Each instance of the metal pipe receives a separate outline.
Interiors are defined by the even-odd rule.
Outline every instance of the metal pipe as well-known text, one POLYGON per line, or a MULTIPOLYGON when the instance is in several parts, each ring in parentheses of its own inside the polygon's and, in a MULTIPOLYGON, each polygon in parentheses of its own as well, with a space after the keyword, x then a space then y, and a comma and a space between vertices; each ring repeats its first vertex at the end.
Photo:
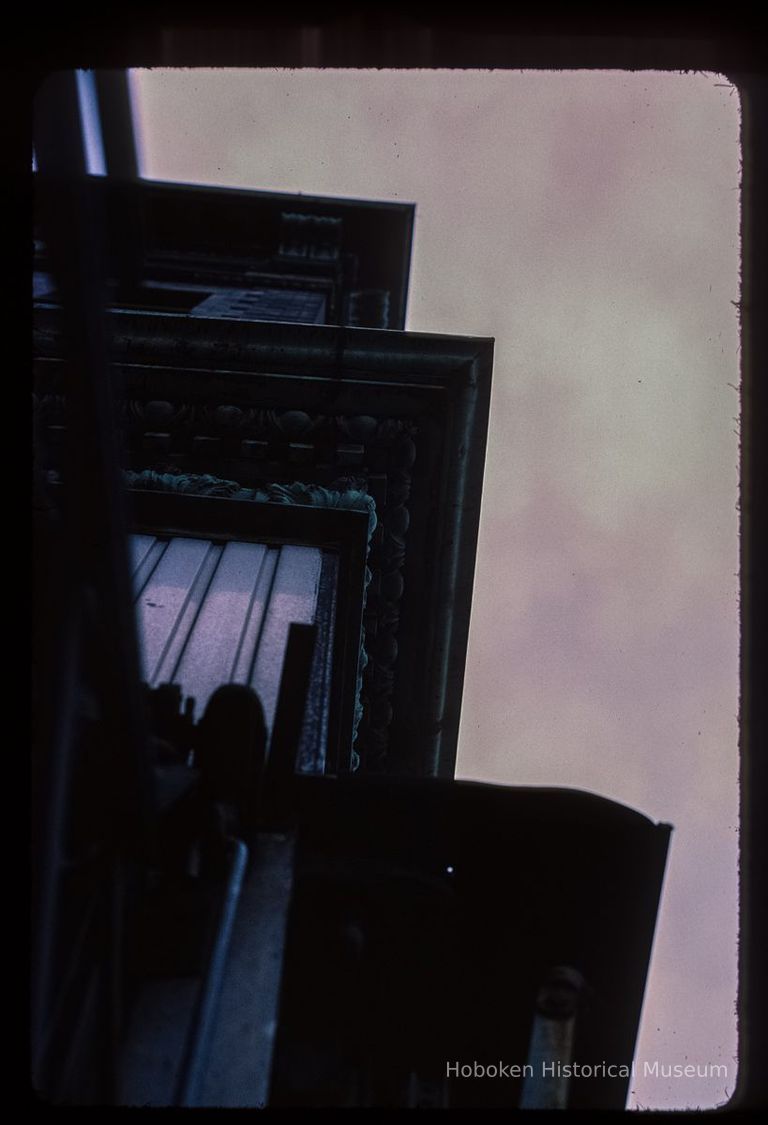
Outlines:
POLYGON ((563 966, 552 969, 538 993, 528 1056, 526 1072, 519 1109, 568 1109, 571 1066, 575 1033, 575 1021, 585 982, 577 970, 563 966))
POLYGON ((233 840, 233 852, 218 929, 204 979, 199 994, 187 1039, 173 1104, 178 1106, 189 1107, 197 1105, 210 1049, 234 922, 248 858, 248 849, 242 840, 233 840))
POLYGON ((94 75, 106 171, 107 175, 123 179, 137 179, 139 174, 130 87, 126 69, 97 69, 94 75))

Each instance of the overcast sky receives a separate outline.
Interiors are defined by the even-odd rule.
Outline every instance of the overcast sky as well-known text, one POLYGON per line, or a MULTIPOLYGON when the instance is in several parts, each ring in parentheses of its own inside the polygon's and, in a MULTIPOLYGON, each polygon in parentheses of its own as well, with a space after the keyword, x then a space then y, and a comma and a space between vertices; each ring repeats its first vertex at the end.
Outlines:
POLYGON ((737 491, 739 235, 739 95, 719 75, 611 72, 176 70, 134 71, 133 84, 143 175, 158 179, 412 202, 417 206, 407 329, 496 338, 489 441, 457 776, 518 785, 562 785, 597 791, 675 827, 637 1058, 667 1064, 727 1065, 728 1078, 656 1079, 638 1073, 631 1105, 701 1108, 723 1102, 734 1087, 737 895, 738 522, 737 491))

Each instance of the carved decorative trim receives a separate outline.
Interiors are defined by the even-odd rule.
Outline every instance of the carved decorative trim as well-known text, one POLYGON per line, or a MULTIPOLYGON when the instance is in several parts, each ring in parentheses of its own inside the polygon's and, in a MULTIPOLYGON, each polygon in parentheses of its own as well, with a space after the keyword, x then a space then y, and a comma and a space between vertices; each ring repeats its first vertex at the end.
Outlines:
POLYGON ((124 470, 124 476, 129 487, 153 491, 165 491, 226 497, 234 497, 240 489, 238 482, 225 480, 209 475, 160 473, 152 470, 143 470, 139 472, 124 470))
MULTIPOLYGON (((370 660, 364 674, 365 711, 358 738, 364 769, 452 776, 460 716, 487 429, 493 346, 489 340, 299 324, 210 320, 125 310, 106 314, 115 383, 122 388, 130 467, 214 475, 257 488, 268 482, 310 481, 326 487, 343 475, 355 476, 375 501, 379 520, 368 559, 372 575, 365 618, 370 660)), ((36 312, 37 389, 57 393, 64 384, 60 312, 40 305, 36 312)))

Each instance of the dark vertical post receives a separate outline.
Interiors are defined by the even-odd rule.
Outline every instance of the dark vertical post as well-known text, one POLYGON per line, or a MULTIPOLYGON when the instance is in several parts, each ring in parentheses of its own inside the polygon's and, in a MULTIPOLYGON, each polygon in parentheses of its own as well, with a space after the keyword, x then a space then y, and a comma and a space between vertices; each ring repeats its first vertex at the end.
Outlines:
MULTIPOLYGON (((49 561, 63 570, 74 611, 67 617, 65 607, 57 607, 57 621, 75 652, 87 643, 106 749, 112 755, 108 792, 99 795, 107 812, 116 863, 111 877, 119 895, 123 885, 117 855, 144 853, 152 806, 151 775, 139 688, 139 666, 128 561, 123 485, 118 461, 102 307, 101 223, 92 186, 87 175, 75 72, 58 72, 49 78, 38 93, 35 108, 35 148, 38 166, 36 203, 62 305, 65 335, 66 387, 68 417, 61 555, 49 561)), ((49 783, 40 787, 42 805, 36 816, 44 838, 36 845, 39 857, 35 975, 41 977, 34 1005, 34 1082, 44 1092, 49 1086, 49 1063, 45 1061, 46 1026, 57 984, 50 968, 55 957, 60 909, 61 861, 66 852, 74 732, 77 726, 82 678, 77 668, 55 667, 56 691, 52 692, 46 745, 39 748, 41 769, 50 775, 49 783)), ((104 956, 110 961, 118 937, 110 925, 104 956)), ((69 949, 61 951, 67 959, 76 955, 69 949)), ((116 984, 121 970, 115 966, 116 984)))
POLYGON ((143 761, 139 664, 128 559, 124 488, 118 457, 114 403, 112 399, 103 316, 103 267, 100 242, 101 216, 79 152, 70 155, 67 146, 77 133, 70 119, 74 74, 58 74, 38 95, 36 148, 39 168, 38 204, 53 268, 61 296, 66 337, 66 359, 68 411, 68 442, 66 472, 66 518, 76 575, 96 589, 101 628, 108 639, 101 668, 115 744, 115 764, 124 775, 125 787, 115 786, 125 814, 135 824, 139 790, 147 801, 149 789, 148 763, 143 761))
POLYGON ((38 171, 49 176, 84 176, 87 172, 87 164, 79 101, 76 72, 72 71, 58 71, 48 76, 36 95, 34 119, 34 148, 38 171))
POLYGON ((106 173, 111 181, 108 197, 111 201, 112 213, 115 217, 110 223, 110 239, 118 288, 117 299, 131 301, 142 279, 143 273, 143 234, 141 214, 141 197, 136 183, 139 179, 138 156, 128 73, 125 69, 94 70, 94 79, 106 173))
POLYGON ((285 655, 265 777, 263 803, 264 814, 269 823, 279 824, 290 812, 290 792, 305 715, 307 697, 317 629, 315 625, 292 623, 290 628, 285 655))
POLYGON ((94 74, 105 162, 107 175, 125 180, 138 178, 139 174, 134 125, 129 82, 127 71, 123 70, 96 70, 94 74))

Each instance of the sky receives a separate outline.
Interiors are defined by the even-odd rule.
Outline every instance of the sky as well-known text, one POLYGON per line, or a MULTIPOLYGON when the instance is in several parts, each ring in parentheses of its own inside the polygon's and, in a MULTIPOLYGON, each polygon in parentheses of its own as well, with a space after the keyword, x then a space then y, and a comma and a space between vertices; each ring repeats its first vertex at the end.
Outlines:
POLYGON ((740 100, 726 78, 715 73, 395 70, 150 70, 131 72, 142 175, 175 181, 416 203, 407 330, 496 338, 490 428, 456 776, 504 784, 565 786, 594 791, 675 826, 638 1044, 631 1107, 706 1108, 725 1102, 735 1086, 738 802, 738 502, 740 100), (656 1077, 644 1074, 644 1063, 728 1069, 707 1077, 656 1077))

